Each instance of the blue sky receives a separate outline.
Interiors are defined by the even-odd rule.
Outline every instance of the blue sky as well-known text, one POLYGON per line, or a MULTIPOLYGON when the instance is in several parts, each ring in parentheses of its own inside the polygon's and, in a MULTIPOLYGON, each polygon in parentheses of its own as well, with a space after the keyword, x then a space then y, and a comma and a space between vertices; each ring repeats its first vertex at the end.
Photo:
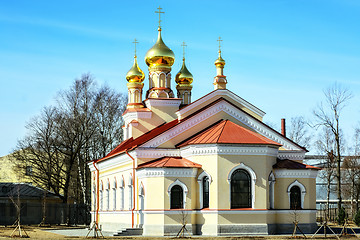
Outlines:
MULTIPOLYGON (((139 42, 138 49, 139 65, 146 74, 147 68, 143 59, 147 50, 151 48, 157 37, 158 16, 154 12, 159 5, 163 8, 162 24, 164 41, 174 51, 176 58, 172 72, 174 77, 181 67, 182 48, 180 43, 187 42, 186 63, 194 78, 193 101, 214 89, 212 83, 215 73, 214 61, 217 57, 218 44, 216 40, 220 35, 223 40, 223 57, 226 61, 224 72, 228 80, 228 88, 267 113, 264 121, 280 125, 280 119, 302 115, 312 120, 312 111, 323 98, 322 90, 336 82, 351 90, 354 96, 343 113, 342 118, 347 141, 351 142, 353 128, 359 124, 360 114, 360 2, 356 0, 299 0, 289 1, 281 0, 187 1, 128 1, 112 0, 104 1, 84 0, 72 1, 18 0, 14 1, 2 1, 0 5, 0 79, 1 83, 0 106, 0 156, 10 153, 17 141, 25 135, 25 124, 45 106, 53 103, 54 98, 60 90, 69 88, 74 79, 89 71, 94 75, 99 84, 106 84, 122 92, 127 92, 125 75, 132 65, 133 57, 133 39, 137 38, 139 42)), ((146 79, 144 89, 149 87, 146 79)))

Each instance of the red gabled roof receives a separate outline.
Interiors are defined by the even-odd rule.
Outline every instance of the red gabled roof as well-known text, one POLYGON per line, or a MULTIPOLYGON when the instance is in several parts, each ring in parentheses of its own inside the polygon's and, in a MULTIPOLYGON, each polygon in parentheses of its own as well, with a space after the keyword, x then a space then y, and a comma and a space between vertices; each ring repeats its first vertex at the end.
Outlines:
POLYGON ((280 146, 282 145, 265 137, 259 134, 247 129, 228 120, 223 120, 204 131, 200 133, 195 135, 178 146, 181 147, 193 144, 213 144, 217 143, 238 144, 252 144, 271 145, 280 146))
POLYGON ((273 165, 273 168, 276 169, 308 169, 321 170, 321 168, 312 166, 310 165, 305 164, 291 160, 287 159, 283 160, 280 160, 278 159, 277 163, 273 165))
POLYGON ((135 139, 131 138, 124 141, 103 158, 102 158, 97 161, 101 161, 126 151, 126 150, 130 150, 150 140, 163 132, 164 132, 178 124, 180 122, 176 119, 172 121, 164 124, 163 124, 136 138, 135 139))
POLYGON ((203 166, 199 164, 197 164, 191 161, 181 157, 164 157, 159 159, 158 159, 148 162, 138 165, 137 169, 144 168, 161 168, 165 167, 170 168, 200 168, 203 166))

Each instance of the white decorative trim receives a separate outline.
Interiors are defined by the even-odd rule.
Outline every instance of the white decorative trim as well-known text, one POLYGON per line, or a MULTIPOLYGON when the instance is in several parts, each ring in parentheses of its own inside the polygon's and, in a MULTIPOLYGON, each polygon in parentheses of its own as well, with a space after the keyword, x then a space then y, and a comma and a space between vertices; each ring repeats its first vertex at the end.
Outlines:
POLYGON ((274 186, 276 181, 275 175, 274 175, 273 171, 271 171, 268 178, 269 184, 269 201, 270 209, 274 209, 274 197, 275 193, 274 189, 275 190, 274 186))
POLYGON ((152 110, 152 107, 166 106, 170 106, 179 107, 181 103, 182 99, 176 98, 159 99, 153 98, 149 98, 145 100, 146 107, 152 110))
POLYGON ((136 171, 137 172, 137 176, 140 180, 141 178, 158 177, 196 177, 197 173, 197 168, 143 168, 136 171))
POLYGON ((281 159, 299 160, 303 160, 305 157, 305 151, 301 152, 297 151, 281 150, 279 150, 278 158, 281 159))
MULTIPOLYGON (((209 188, 212 181, 212 179, 210 175, 205 171, 204 171, 198 176, 197 181, 199 185, 199 197, 200 209, 204 208, 203 207, 203 179, 204 177, 208 177, 209 184, 209 188)), ((209 200, 210 198, 211 190, 210 192, 209 190, 209 200)), ((210 204, 210 201, 209 202, 210 204)))
POLYGON ((165 149, 161 148, 161 149, 148 148, 138 147, 132 152, 132 156, 135 158, 146 158, 155 159, 167 156, 168 157, 179 157, 181 156, 180 151, 179 149, 165 149))
POLYGON ((317 176, 318 171, 317 170, 305 169, 295 169, 297 170, 291 169, 274 169, 274 173, 276 178, 311 178, 315 179, 317 176))
POLYGON ((207 155, 240 155, 259 156, 263 156, 263 155, 276 157, 278 153, 278 149, 275 147, 264 146, 254 145, 245 145, 247 146, 242 145, 234 146, 236 145, 212 144, 198 144, 186 146, 180 149, 181 156, 185 158, 192 156, 207 155))
POLYGON ((97 166, 100 172, 101 171, 109 170, 111 169, 116 166, 116 167, 122 165, 123 165, 133 161, 132 160, 127 154, 121 153, 117 155, 116 155, 104 160, 97 162, 97 166))
POLYGON ((223 97, 227 97, 232 99, 237 102, 241 105, 247 108, 261 117, 265 116, 265 112, 256 107, 237 95, 230 91, 226 89, 222 90, 220 90, 214 91, 207 95, 201 98, 189 105, 183 108, 176 112, 177 116, 178 116, 179 120, 187 116, 187 113, 193 109, 199 106, 204 105, 210 101, 211 99, 216 97, 218 98, 223 97))
POLYGON ((288 186, 287 190, 289 201, 289 207, 291 203, 290 200, 291 200, 290 197, 290 191, 292 187, 297 186, 300 188, 301 196, 301 207, 303 210, 304 206, 304 200, 306 192, 306 189, 304 185, 297 180, 296 180, 288 186))
POLYGON ((186 206, 186 199, 188 191, 188 189, 186 185, 187 184, 182 183, 179 179, 176 179, 174 182, 169 185, 167 192, 169 197, 169 202, 171 206, 171 191, 172 187, 176 186, 174 185, 180 185, 178 186, 182 187, 183 191, 183 207, 185 210, 186 206))
MULTIPOLYGON (((255 189, 256 179, 257 181, 256 175, 252 168, 251 168, 243 163, 239 163, 241 164, 237 165, 230 170, 227 180, 229 184, 229 198, 231 202, 231 179, 233 172, 239 169, 242 169, 248 172, 250 176, 251 180, 251 207, 254 208, 255 204, 255 189)), ((230 204, 231 206, 231 203, 230 204)))
POLYGON ((292 150, 297 150, 302 152, 306 152, 284 137, 279 133, 272 129, 262 124, 251 116, 235 107, 231 104, 225 101, 220 101, 197 114, 184 121, 154 138, 150 140, 141 146, 148 147, 157 147, 175 137, 181 134, 185 131, 207 120, 212 116, 222 111, 233 117, 255 131, 261 135, 270 139, 280 144, 282 144, 284 148, 292 150))

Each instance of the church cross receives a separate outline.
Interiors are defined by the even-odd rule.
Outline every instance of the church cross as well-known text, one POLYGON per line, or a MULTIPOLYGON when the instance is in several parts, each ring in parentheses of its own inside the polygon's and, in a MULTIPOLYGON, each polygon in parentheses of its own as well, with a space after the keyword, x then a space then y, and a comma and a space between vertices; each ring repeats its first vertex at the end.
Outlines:
POLYGON ((135 37, 134 42, 131 43, 134 43, 135 47, 135 58, 136 56, 136 44, 139 43, 135 37))
POLYGON ((185 59, 185 47, 187 46, 184 41, 181 46, 183 47, 183 59, 185 59))
POLYGON ((159 14, 159 28, 161 28, 161 13, 166 13, 161 11, 163 9, 159 6, 157 9, 159 10, 154 12, 159 14))
POLYGON ((220 36, 217 41, 219 42, 219 54, 221 51, 221 42, 223 41, 220 36))

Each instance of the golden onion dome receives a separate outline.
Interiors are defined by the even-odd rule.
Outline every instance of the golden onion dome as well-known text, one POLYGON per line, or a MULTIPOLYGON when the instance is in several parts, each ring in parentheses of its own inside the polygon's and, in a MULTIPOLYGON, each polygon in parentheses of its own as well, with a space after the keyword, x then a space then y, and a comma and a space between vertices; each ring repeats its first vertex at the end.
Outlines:
POLYGON ((146 64, 150 67, 162 66, 163 67, 170 67, 174 64, 175 56, 172 50, 166 46, 162 39, 161 34, 161 28, 159 28, 158 31, 158 38, 156 42, 152 48, 148 50, 146 54, 145 59, 146 64))
POLYGON ((137 63, 137 58, 135 55, 134 59, 134 63, 130 70, 127 72, 126 77, 127 81, 130 82, 137 82, 141 83, 144 80, 145 76, 144 72, 140 69, 137 63))
POLYGON ((193 81, 193 75, 190 73, 185 64, 185 60, 183 57, 183 64, 181 69, 177 74, 175 78, 175 82, 180 85, 190 85, 193 81))
POLYGON ((214 64, 217 66, 224 66, 225 65, 225 61, 226 60, 222 59, 221 55, 221 51, 219 51, 219 56, 216 60, 214 64))

